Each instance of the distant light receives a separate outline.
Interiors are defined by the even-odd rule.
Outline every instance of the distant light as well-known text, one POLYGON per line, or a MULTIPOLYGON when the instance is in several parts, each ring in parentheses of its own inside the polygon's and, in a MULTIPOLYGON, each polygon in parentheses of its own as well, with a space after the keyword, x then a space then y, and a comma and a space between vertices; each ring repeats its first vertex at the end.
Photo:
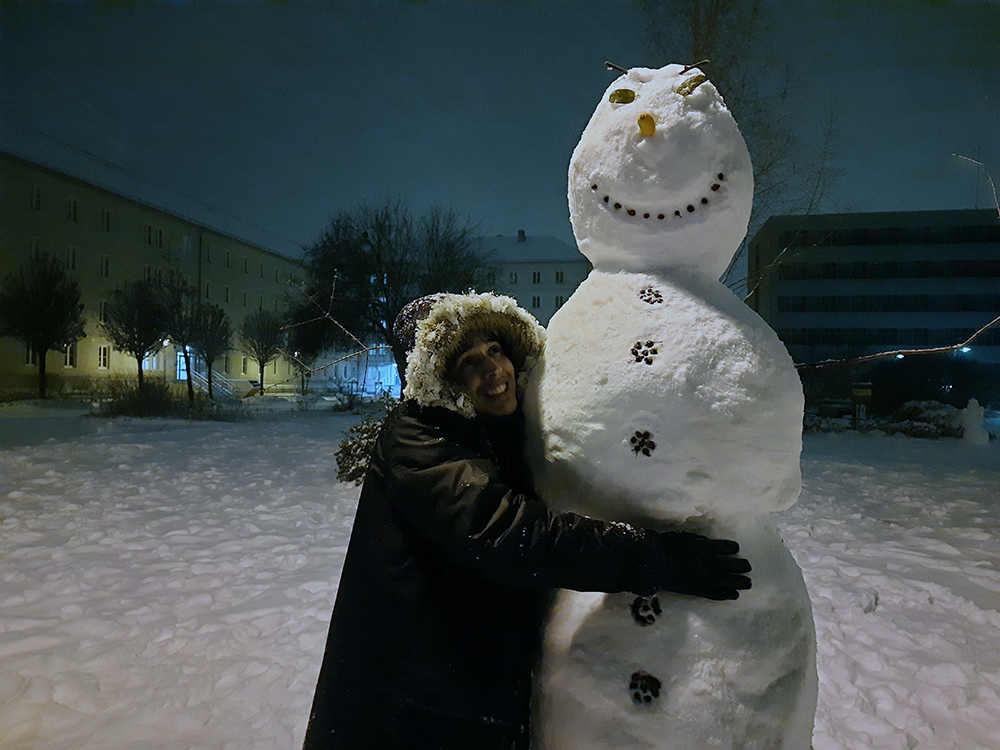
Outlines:
POLYGON ((162 344, 164 347, 169 346, 169 339, 164 339, 162 343, 162 344))
POLYGON ((905 355, 901 354, 897 354, 895 358, 898 359, 903 359, 905 355))
POLYGON ((967 353, 971 351, 971 347, 965 346, 960 349, 960 352, 965 353, 967 353))

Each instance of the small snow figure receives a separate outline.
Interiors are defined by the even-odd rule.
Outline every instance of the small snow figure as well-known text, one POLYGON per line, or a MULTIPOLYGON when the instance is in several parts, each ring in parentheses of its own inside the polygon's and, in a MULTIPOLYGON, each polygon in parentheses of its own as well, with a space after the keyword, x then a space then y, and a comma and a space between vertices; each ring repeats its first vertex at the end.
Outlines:
POLYGON ((973 397, 962 411, 963 425, 963 437, 966 443, 973 445, 987 445, 989 441, 989 434, 984 427, 985 415, 985 409, 973 397))
POLYGON ((769 514, 792 506, 800 491, 802 389, 791 359, 771 328, 717 280, 746 233, 753 192, 752 168, 744 140, 718 92, 700 69, 671 65, 661 69, 634 68, 610 85, 573 152, 569 172, 569 204, 575 238, 595 269, 551 320, 544 359, 533 374, 525 405, 537 490, 550 505, 595 517, 655 527, 679 526, 711 536, 736 539, 753 567, 753 587, 733 603, 660 592, 653 601, 626 594, 560 592, 550 617, 537 691, 536 735, 543 750, 587 750, 629 748, 748 750, 808 750, 817 696, 814 631, 808 594, 800 570, 777 533, 769 514))

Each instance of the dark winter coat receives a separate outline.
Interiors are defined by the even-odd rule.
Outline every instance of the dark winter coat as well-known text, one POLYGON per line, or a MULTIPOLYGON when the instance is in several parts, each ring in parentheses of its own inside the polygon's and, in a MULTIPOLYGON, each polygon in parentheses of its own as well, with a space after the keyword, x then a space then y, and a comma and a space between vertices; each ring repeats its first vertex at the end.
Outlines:
POLYGON ((544 596, 553 587, 587 590, 652 592, 656 587, 651 573, 658 554, 653 539, 630 527, 552 511, 533 496, 521 456, 522 427, 518 418, 466 418, 446 409, 406 402, 387 419, 374 452, 362 492, 341 580, 305 743, 306 750, 431 750, 522 750, 526 748, 532 667, 538 653, 544 596))

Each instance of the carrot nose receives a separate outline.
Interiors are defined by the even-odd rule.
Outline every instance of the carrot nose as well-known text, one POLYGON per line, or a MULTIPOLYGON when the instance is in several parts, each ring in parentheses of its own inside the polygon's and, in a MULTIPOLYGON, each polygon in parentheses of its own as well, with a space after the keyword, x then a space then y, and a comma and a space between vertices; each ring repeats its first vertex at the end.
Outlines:
POLYGON ((654 135, 656 131, 656 126, 654 117, 648 113, 644 113, 638 117, 638 127, 641 134, 646 137, 649 137, 654 135))

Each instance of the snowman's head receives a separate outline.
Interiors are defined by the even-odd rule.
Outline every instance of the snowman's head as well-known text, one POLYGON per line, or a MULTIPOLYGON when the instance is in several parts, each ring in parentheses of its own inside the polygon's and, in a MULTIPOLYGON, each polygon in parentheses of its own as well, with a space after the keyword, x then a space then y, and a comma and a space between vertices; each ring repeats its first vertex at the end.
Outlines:
POLYGON ((586 127, 571 159, 569 173, 569 199, 571 222, 581 250, 598 270, 657 271, 681 270, 718 278, 746 233, 752 203, 753 181, 750 157, 739 129, 716 89, 697 68, 670 65, 660 69, 633 68, 610 85, 586 127))

